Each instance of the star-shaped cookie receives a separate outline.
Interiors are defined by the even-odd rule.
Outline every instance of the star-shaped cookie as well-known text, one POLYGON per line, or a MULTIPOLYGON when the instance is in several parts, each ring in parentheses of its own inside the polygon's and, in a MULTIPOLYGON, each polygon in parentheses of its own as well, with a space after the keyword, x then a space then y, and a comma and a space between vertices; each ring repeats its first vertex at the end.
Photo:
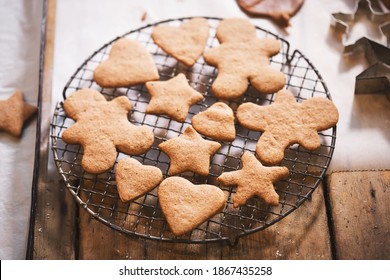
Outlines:
POLYGON ((91 89, 81 89, 73 94, 64 101, 64 109, 66 114, 76 122, 64 131, 61 138, 67 143, 72 144, 80 144, 84 149, 84 153, 82 159, 82 166, 85 171, 95 174, 103 173, 114 166, 117 156, 117 149, 122 152, 131 155, 138 155, 143 153, 150 149, 154 141, 154 135, 152 131, 145 126, 137 126, 128 121, 128 113, 131 109, 131 104, 129 100, 126 96, 121 96, 109 101, 98 91, 91 89))
POLYGON ((170 175, 175 175, 185 171, 192 171, 206 177, 209 174, 210 158, 214 154, 220 149, 221 145, 220 143, 203 139, 195 130, 192 126, 188 126, 182 135, 159 144, 159 146, 163 152, 167 154, 170 159, 170 167, 169 171, 170 175))
POLYGON ((279 197, 274 188, 274 183, 288 176, 289 172, 287 168, 278 166, 276 167, 267 167, 262 165, 260 161, 258 161, 254 155, 247 151, 242 155, 242 169, 237 171, 227 172, 221 174, 217 179, 217 180, 225 185, 237 185, 237 190, 235 195, 233 198, 233 206, 238 207, 244 205, 251 197, 257 196, 263 199, 267 203, 271 205, 277 206, 279 202, 279 197))
POLYGON ((189 84, 184 74, 181 73, 167 81, 152 81, 146 83, 146 87, 151 95, 151 99, 146 109, 146 112, 152 114, 164 114, 179 122, 184 122, 187 116, 190 107, 203 99, 203 95, 192 88, 189 84))
POLYGON ((297 143, 301 145, 308 150, 314 150, 320 147, 320 138, 317 131, 326 130, 336 125, 339 115, 336 107, 331 100, 323 97, 315 97, 298 103, 292 93, 287 90, 281 90, 276 95, 275 102, 268 106, 262 106, 249 102, 241 104, 238 108, 236 116, 240 124, 248 129, 263 132, 258 141, 256 148, 256 152, 262 162, 269 164, 276 164, 283 160, 285 149, 291 145, 297 143))
POLYGON ((13 95, 6 100, 0 100, 0 130, 3 130, 12 135, 18 137, 21 135, 22 129, 25 121, 31 117, 37 110, 37 107, 28 104, 24 102, 23 96, 20 90, 16 90, 13 95))

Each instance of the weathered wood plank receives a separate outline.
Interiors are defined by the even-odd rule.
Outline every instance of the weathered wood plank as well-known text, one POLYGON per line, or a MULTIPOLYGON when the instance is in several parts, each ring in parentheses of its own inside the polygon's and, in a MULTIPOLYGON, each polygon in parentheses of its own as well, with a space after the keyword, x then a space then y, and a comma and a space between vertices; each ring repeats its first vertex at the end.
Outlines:
POLYGON ((334 228, 336 257, 340 259, 390 259, 390 170, 384 171, 364 171, 334 172, 328 177, 329 195, 334 228))
POLYGON ((37 179, 32 208, 30 239, 26 256, 29 259, 75 259, 74 249, 75 223, 75 203, 69 192, 65 188, 63 183, 60 179, 58 173, 54 176, 48 173, 49 143, 49 131, 51 115, 52 76, 54 57, 55 25, 56 17, 56 0, 46 0, 46 23, 45 28, 44 49, 42 49, 43 59, 41 63, 41 76, 40 85, 41 89, 40 112, 40 119, 39 128, 40 134, 39 153, 39 167, 35 175, 37 179))
POLYGON ((225 243, 197 244, 185 244, 154 241, 127 237, 92 219, 88 213, 82 209, 80 213, 80 258, 85 259, 201 259, 332 259, 323 191, 321 186, 314 193, 311 201, 305 202, 302 206, 280 222, 260 232, 252 234, 241 239, 236 246, 230 247, 225 243))
MULTIPOLYGON (((210 254, 206 253, 208 248, 206 245, 194 244, 170 243, 144 239, 126 235, 114 230, 93 218, 89 213, 80 207, 79 218, 79 239, 78 244, 79 252, 78 257, 81 259, 206 259, 212 256, 215 258, 216 250, 212 250, 210 254)), ((114 220, 116 225, 120 225, 119 221, 123 221, 122 228, 134 230, 135 225, 140 234, 147 233, 150 229, 145 227, 146 225, 135 216, 125 214, 130 210, 130 212, 138 213, 142 211, 137 204, 125 204, 116 198, 116 192, 111 188, 107 188, 107 185, 85 180, 80 189, 79 195, 83 202, 87 204, 90 209, 105 218, 110 217, 114 220), (114 204, 116 207, 116 212, 111 214, 109 210, 114 204), (96 207, 96 205, 103 205, 107 206, 106 208, 96 207), (103 202, 100 193, 105 193, 103 202), (112 194, 113 196, 107 195, 112 194)))
POLYGON ((295 211, 274 225, 271 226, 262 231, 252 234, 241 239, 236 247, 223 247, 222 256, 223 259, 256 259, 285 260, 296 259, 300 260, 321 259, 332 259, 329 233, 328 229, 325 202, 322 184, 314 192, 310 201, 306 201, 295 211))
MULTIPOLYGON (((80 206, 79 209, 79 221, 78 228, 79 232, 78 245, 78 259, 84 259, 145 259, 145 240, 138 238, 126 235, 115 230, 92 217, 93 216, 80 206)), ((113 214, 106 208, 96 207, 96 205, 107 206, 125 207, 126 206, 117 199, 109 195, 114 189, 107 189, 107 185, 85 180, 82 184, 78 194, 82 200, 91 210, 100 215, 105 220, 113 214), (103 197, 100 193, 105 193, 108 195, 103 197)), ((125 214, 116 213, 113 219, 122 220, 125 228, 128 220, 125 214)))
POLYGON ((191 244, 175 243, 155 241, 147 241, 146 254, 146 258, 155 260, 158 259, 186 260, 201 260, 214 259, 216 260, 221 259, 221 248, 222 248, 220 243, 200 244, 191 244))
POLYGON ((323 190, 321 185, 314 193, 311 201, 305 202, 302 206, 280 222, 260 232, 255 233, 240 239, 237 245, 233 247, 229 247, 226 243, 204 244, 176 244, 157 242, 147 242, 147 246, 146 250, 148 259, 331 259, 332 257, 323 190))
POLYGON ((140 260, 145 259, 144 246, 145 248, 145 240, 139 238, 128 236, 116 231, 96 220, 88 213, 84 209, 80 209, 79 234, 79 251, 78 258, 88 260, 129 259, 140 260))

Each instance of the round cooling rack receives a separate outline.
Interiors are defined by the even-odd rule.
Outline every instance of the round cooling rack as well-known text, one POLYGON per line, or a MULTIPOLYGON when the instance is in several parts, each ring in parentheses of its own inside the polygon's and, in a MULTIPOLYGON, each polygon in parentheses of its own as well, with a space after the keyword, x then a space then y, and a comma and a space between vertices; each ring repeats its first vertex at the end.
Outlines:
MULTIPOLYGON (((157 188, 136 200, 129 203, 123 203, 119 198, 116 186, 114 170, 120 159, 129 156, 118 152, 116 165, 108 172, 96 175, 86 173, 81 166, 83 151, 81 145, 71 145, 64 142, 61 137, 65 129, 75 123, 67 117, 63 109, 63 102, 59 102, 56 107, 51 124, 51 143, 55 161, 59 172, 68 188, 82 208, 86 209, 93 217, 120 232, 150 239, 177 242, 198 243, 224 241, 234 244, 243 236, 266 228, 282 219, 295 210, 310 197, 321 181, 328 167, 333 154, 336 137, 336 127, 320 132, 321 147, 314 151, 308 151, 298 145, 293 145, 286 150, 284 160, 279 164, 289 169, 289 177, 275 184, 276 190, 280 197, 280 202, 277 207, 268 205, 259 198, 255 197, 239 208, 233 208, 232 199, 236 191, 235 187, 228 187, 217 184, 216 178, 222 173, 241 169, 241 157, 245 150, 255 154, 256 144, 261 133, 248 130, 236 123, 236 139, 232 142, 221 142, 222 147, 211 159, 209 176, 203 177, 191 172, 180 174, 195 184, 208 184, 217 185, 227 194, 227 202, 222 212, 214 216, 192 231, 176 238, 169 229, 158 202, 157 188)), ((217 69, 207 64, 202 57, 190 68, 179 63, 160 49, 151 38, 151 33, 154 27, 161 24, 179 26, 190 18, 182 18, 163 21, 131 31, 111 41, 92 54, 77 70, 65 87, 63 93, 64 99, 77 90, 84 88, 92 88, 98 90, 109 100, 119 96, 127 95, 133 106, 129 120, 134 124, 147 126, 154 132, 155 138, 154 144, 150 150, 141 156, 131 156, 144 164, 155 166, 161 169, 165 178, 169 176, 169 158, 158 147, 159 143, 178 136, 190 125, 193 116, 219 100, 211 94, 211 85, 217 74, 217 69), (150 98, 144 84, 127 88, 102 89, 93 79, 93 70, 108 56, 112 43, 122 37, 134 39, 143 44, 152 55, 160 74, 160 80, 167 80, 181 73, 185 74, 191 86, 205 96, 204 100, 191 107, 185 123, 179 123, 163 115, 158 116, 144 113, 150 98)), ((286 77, 286 87, 294 94, 298 102, 317 96, 331 98, 329 91, 317 70, 303 54, 296 50, 290 53, 289 43, 276 35, 257 27, 257 37, 273 37, 281 42, 281 52, 270 59, 270 65, 284 73, 286 77)), ((270 105, 274 100, 274 94, 259 94, 250 86, 242 97, 228 103, 234 112, 243 102, 251 102, 263 105, 270 105)), ((221 19, 215 18, 207 18, 210 26, 210 31, 206 49, 218 46, 218 41, 215 36, 217 26, 221 19)))

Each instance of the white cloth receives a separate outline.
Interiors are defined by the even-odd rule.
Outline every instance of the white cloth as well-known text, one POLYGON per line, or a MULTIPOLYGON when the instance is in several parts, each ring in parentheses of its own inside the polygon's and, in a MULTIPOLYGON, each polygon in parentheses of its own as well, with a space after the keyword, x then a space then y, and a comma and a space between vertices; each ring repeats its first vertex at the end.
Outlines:
MULTIPOLYGON (((0 132, 0 259, 24 259, 27 239, 30 214, 32 180, 34 163, 36 128, 36 116, 27 123, 20 138, 12 137, 4 132, 0 132)), ((39 77, 40 28, 42 11, 42 0, 29 1, 17 0, 0 0, 0 100, 7 99, 17 87, 22 91, 26 102, 32 105, 37 105, 39 77)))

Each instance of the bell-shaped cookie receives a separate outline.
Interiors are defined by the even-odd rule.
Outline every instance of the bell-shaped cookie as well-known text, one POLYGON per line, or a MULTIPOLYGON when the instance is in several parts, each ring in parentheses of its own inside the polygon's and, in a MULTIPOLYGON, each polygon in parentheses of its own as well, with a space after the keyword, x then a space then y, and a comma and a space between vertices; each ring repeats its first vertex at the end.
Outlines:
POLYGON ((229 106, 222 102, 217 102, 204 111, 199 113, 192 118, 192 124, 196 131, 206 136, 216 140, 225 141, 234 141, 236 134, 234 120, 234 115, 232 110, 229 106))

